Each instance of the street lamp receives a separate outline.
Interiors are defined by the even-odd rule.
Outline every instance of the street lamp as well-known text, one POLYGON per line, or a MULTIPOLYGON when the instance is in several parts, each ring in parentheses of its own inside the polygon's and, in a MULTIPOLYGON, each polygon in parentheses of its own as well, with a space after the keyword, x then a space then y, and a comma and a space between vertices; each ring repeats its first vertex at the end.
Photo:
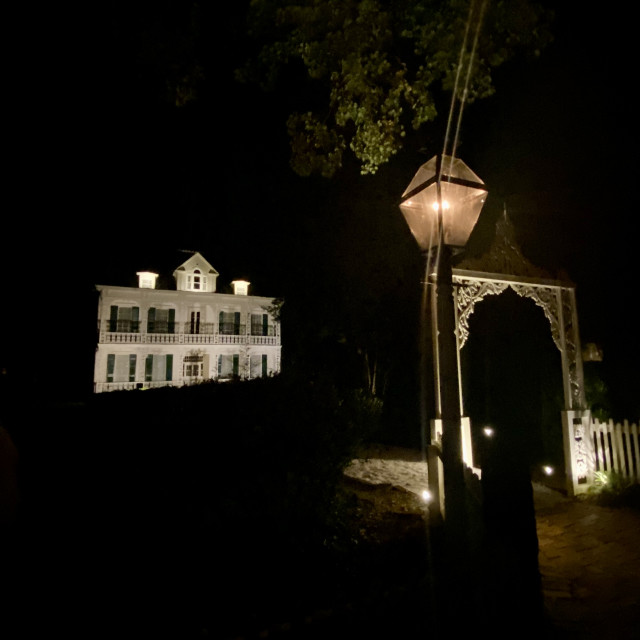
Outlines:
POLYGON ((487 195, 487 190, 481 179, 461 160, 455 157, 438 155, 420 167, 402 196, 400 207, 412 234, 423 252, 427 252, 440 243, 445 246, 461 249, 465 246, 479 216, 487 195))
POLYGON ((401 198, 400 209, 429 266, 428 277, 435 286, 432 311, 436 410, 436 418, 441 419, 442 431, 441 450, 444 486, 444 519, 447 547, 459 563, 467 546, 466 531, 466 496, 462 452, 461 419, 462 414, 458 355, 455 323, 451 255, 464 248, 479 216, 487 195, 487 189, 481 179, 469 169, 461 159, 444 155, 437 155, 420 167, 401 198))

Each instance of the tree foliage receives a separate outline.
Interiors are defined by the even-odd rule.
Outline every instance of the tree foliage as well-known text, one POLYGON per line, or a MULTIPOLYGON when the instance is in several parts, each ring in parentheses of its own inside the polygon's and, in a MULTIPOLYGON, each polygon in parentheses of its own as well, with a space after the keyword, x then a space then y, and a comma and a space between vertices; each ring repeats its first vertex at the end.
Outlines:
MULTIPOLYGON (((437 92, 454 90, 468 102, 491 95, 494 90, 492 70, 520 52, 537 55, 550 40, 548 12, 530 0, 483 2, 472 0, 251 0, 249 34, 258 45, 255 54, 237 73, 238 79, 256 82, 266 89, 273 89, 292 68, 303 73, 309 87, 321 91, 311 95, 308 109, 296 109, 288 117, 287 126, 290 138, 292 167, 300 175, 320 174, 329 178, 341 167, 347 148, 356 157, 364 174, 373 173, 402 148, 408 127, 417 129, 437 116, 437 92), (465 68, 472 58, 472 72, 468 82, 456 83, 459 68, 465 68), (476 24, 481 24, 477 46, 473 48, 476 24)), ((302 84, 298 75, 295 87, 286 86, 285 91, 301 91, 302 84)))

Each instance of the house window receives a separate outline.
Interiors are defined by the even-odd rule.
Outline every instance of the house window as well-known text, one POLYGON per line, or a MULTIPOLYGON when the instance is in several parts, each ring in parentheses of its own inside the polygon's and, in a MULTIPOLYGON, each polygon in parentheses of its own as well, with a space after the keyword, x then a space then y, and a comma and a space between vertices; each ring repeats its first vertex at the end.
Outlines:
POLYGON ((251 314, 251 336, 265 336, 269 335, 268 314, 251 314))
POLYGON ((134 382, 136 375, 136 354, 107 354, 107 369, 106 382, 134 382))
POLYGON ((190 321, 188 327, 188 332, 191 334, 200 334, 200 327, 201 311, 192 311, 190 314, 190 321))
POLYGON ((219 313, 219 333, 227 335, 240 335, 241 330, 240 321, 240 312, 223 312, 225 311, 219 313))
POLYGON ((159 355, 148 354, 146 358, 145 363, 145 382, 158 381, 172 381, 173 377, 173 354, 159 355))
POLYGON ((202 275, 200 269, 195 269, 192 274, 187 275, 187 289, 195 291, 205 290, 207 282, 207 277, 202 275))
POLYGON ((220 355, 218 358, 218 374, 219 378, 231 378, 239 375, 239 354, 234 354, 232 355, 220 355))
POLYGON ((108 325, 108 332, 134 333, 138 333, 140 324, 139 319, 139 307, 111 305, 110 310, 110 315, 108 325))
POLYGON ((147 323, 147 333, 160 333, 171 334, 175 333, 175 309, 166 309, 150 308, 148 312, 147 323))
POLYGON ((183 362, 183 377, 190 378, 202 378, 204 375, 204 355, 192 355, 190 356, 185 356, 183 362))
POLYGON ((250 358, 250 377, 252 378, 267 377, 267 357, 266 353, 261 355, 252 355, 250 358))

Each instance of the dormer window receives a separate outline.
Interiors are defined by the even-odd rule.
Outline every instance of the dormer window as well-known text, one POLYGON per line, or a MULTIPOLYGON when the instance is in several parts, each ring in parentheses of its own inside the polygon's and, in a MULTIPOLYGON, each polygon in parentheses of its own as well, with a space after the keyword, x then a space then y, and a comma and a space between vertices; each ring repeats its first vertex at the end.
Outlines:
POLYGON ((178 291, 186 291, 206 293, 214 293, 216 290, 216 281, 219 274, 197 251, 194 255, 176 269, 173 274, 176 279, 176 287, 178 291))
POLYGON ((201 291, 206 290, 207 281, 207 277, 201 274, 201 272, 199 269, 195 269, 192 274, 187 274, 187 290, 197 291, 201 291))

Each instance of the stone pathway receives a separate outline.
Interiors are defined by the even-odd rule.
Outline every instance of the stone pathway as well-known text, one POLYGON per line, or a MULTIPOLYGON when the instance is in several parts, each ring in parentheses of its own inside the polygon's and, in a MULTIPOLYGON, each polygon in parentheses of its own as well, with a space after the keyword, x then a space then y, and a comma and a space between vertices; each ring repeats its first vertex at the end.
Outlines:
POLYGON ((534 484, 540 568, 546 609, 558 632, 558 638, 581 640, 599 639, 631 640, 640 639, 640 513, 634 510, 603 507, 577 499, 567 499, 557 492, 534 484))

